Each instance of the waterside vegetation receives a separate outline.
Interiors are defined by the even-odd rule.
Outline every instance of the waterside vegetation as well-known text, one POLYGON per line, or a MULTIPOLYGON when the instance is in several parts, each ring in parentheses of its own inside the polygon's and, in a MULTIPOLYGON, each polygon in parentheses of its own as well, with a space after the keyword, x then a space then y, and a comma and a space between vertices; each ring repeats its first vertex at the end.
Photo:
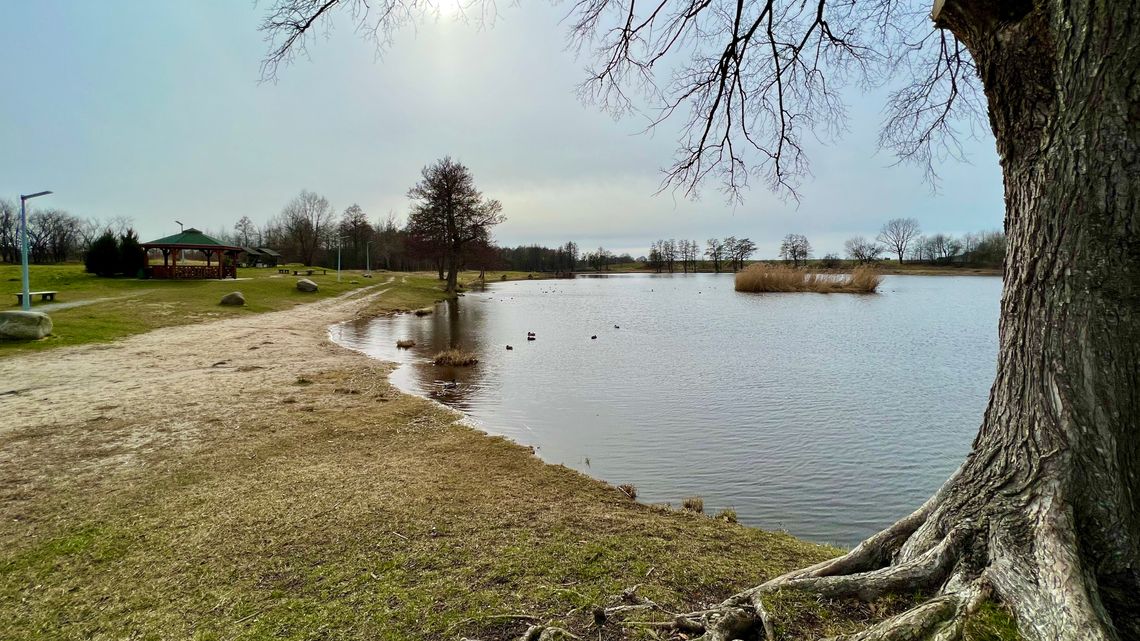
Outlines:
POLYGON ((737 273, 735 277, 735 291, 756 293, 769 292, 861 293, 874 293, 883 279, 874 268, 867 266, 860 266, 848 273, 832 273, 765 263, 756 263, 737 273))

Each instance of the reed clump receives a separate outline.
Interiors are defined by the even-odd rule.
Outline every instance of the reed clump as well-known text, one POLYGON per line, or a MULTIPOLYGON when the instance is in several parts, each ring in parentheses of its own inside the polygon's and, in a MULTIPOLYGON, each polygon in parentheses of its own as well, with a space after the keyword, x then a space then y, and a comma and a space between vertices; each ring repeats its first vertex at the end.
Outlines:
POLYGON ((448 350, 442 351, 436 354, 433 359, 434 365, 453 366, 468 366, 475 365, 478 361, 475 353, 453 348, 448 350))
POLYGON ((688 497, 683 500, 681 504, 682 509, 688 511, 700 514, 704 512, 704 505, 703 498, 699 497, 688 497))
POLYGON ((396 347, 402 349, 408 349, 414 347, 416 344, 415 340, 409 339, 401 339, 396 341, 396 347))
POLYGON ((617 486, 618 490, 625 494, 629 498, 636 501, 637 495, 637 488, 632 484, 621 484, 617 486))
POLYGON ((822 273, 780 265, 757 263, 737 273, 735 279, 735 290, 743 292, 807 292, 830 293, 874 293, 881 283, 882 278, 872 266, 858 266, 850 273, 822 273))
POLYGON ((738 519, 736 511, 731 508, 726 508, 718 513, 714 518, 730 523, 737 523, 738 519))

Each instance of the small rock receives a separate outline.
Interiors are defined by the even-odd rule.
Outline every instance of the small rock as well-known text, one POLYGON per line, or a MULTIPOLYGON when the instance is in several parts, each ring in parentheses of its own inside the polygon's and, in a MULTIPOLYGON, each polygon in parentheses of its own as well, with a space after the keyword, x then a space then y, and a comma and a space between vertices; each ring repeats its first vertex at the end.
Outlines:
POLYGON ((51 334, 53 325, 49 316, 41 312, 9 311, 0 311, 0 339, 19 340, 36 340, 51 334))
POLYGON ((591 338, 591 340, 595 340, 597 339, 597 335, 592 335, 591 338))
POLYGON ((221 305, 236 306, 241 306, 245 304, 246 300, 241 292, 236 291, 225 295, 221 298, 220 303, 221 305))
POLYGON ((299 291, 306 292, 318 292, 318 285, 314 282, 308 279, 301 279, 297 281, 296 286, 299 291))

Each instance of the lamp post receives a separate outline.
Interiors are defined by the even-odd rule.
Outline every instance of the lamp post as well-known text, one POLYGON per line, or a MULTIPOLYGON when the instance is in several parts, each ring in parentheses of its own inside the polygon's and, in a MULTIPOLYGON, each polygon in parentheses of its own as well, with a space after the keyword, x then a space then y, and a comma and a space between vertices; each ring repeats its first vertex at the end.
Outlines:
POLYGON ((32 194, 20 196, 21 210, 21 219, 20 219, 22 255, 22 286, 23 292, 21 300, 23 311, 30 311, 31 305, 29 270, 29 245, 27 232, 26 209, 26 201, 38 197, 51 194, 51 191, 43 191, 32 194))
POLYGON ((343 243, 344 237, 339 235, 337 239, 338 241, 337 268, 337 283, 341 282, 341 250, 343 243))

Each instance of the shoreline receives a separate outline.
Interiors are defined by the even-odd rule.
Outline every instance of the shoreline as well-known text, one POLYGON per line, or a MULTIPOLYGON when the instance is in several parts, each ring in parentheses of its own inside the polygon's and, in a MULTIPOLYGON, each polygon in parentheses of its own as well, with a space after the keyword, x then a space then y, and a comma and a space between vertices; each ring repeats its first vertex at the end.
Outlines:
MULTIPOLYGON (((839 550, 698 515, 633 502, 615 488, 562 466, 547 464, 519 445, 458 423, 454 411, 398 391, 387 380, 392 367, 329 341, 329 324, 398 306, 399 282, 273 312, 159 329, 105 343, 18 354, 0 360, 0 379, 23 381, 0 397, 0 411, 13 418, 0 428, 0 541, 3 545, 0 610, 14 640, 131 632, 184 639, 197 635, 270 637, 283 627, 310 635, 331 627, 345 638, 454 638, 456 630, 485 639, 513 639, 525 629, 525 621, 480 618, 486 614, 523 612, 588 633, 589 615, 573 612, 641 582, 654 598, 681 607, 717 600, 774 575, 833 556, 839 550)), ((828 626, 858 623, 841 608, 823 620, 828 626)), ((833 629, 814 621, 811 634, 833 629)))

